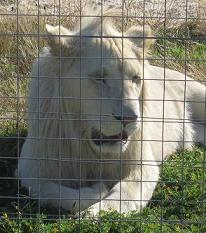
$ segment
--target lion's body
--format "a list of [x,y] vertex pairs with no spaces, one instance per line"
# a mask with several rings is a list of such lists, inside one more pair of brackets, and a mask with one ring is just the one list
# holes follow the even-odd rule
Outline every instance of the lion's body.
[[[60,55],[57,49],[57,42],[50,42],[51,51],[46,49],[33,66],[32,79],[29,96],[29,126],[27,138],[22,150],[19,166],[22,185],[31,188],[33,196],[37,195],[42,202],[48,202],[55,206],[59,205],[66,209],[77,211],[90,207],[94,214],[98,213],[99,203],[101,199],[102,208],[106,210],[110,207],[120,211],[120,205],[118,200],[121,200],[121,211],[138,210],[141,206],[145,206],[151,197],[159,176],[159,165],[169,155],[179,149],[190,149],[196,137],[195,132],[202,127],[193,127],[191,119],[205,121],[204,105],[205,91],[204,86],[184,75],[172,70],[151,66],[148,61],[142,62],[137,61],[142,55],[132,49],[133,45],[129,40],[125,38],[124,55],[126,69],[124,74],[120,73],[119,61],[123,55],[118,39],[111,38],[104,42],[99,39],[90,39],[86,38],[81,49],[81,58],[77,61],[71,57],[79,56],[77,51],[69,53],[65,52],[69,46],[64,46],[67,41],[62,42],[63,47]],[[90,132],[93,128],[98,129],[108,136],[118,134],[123,130],[122,123],[114,119],[113,112],[123,112],[122,108],[129,116],[131,108],[140,117],[136,121],[125,126],[125,130],[129,136],[126,146],[119,142],[99,147],[92,143]],[[108,87],[97,84],[91,84],[90,73],[96,72],[94,67],[105,67],[112,72],[108,74]],[[127,79],[132,70],[141,70],[142,79],[141,84],[137,83],[136,86]],[[85,31],[90,35],[98,35],[96,25],[87,23]],[[119,35],[117,31],[105,23],[107,36]],[[127,101],[124,106],[119,98],[122,92]],[[103,55],[107,58],[103,65],[101,59]],[[72,46],[74,51],[79,48]],[[72,32],[64,31],[67,35]],[[78,200],[82,199],[79,207]],[[57,58],[62,55],[62,59]],[[118,59],[114,59],[114,54]],[[197,139],[202,142],[202,138]]]

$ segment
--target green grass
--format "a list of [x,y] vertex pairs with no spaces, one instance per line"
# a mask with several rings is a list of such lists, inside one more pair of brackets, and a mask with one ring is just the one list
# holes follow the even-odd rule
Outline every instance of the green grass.
[[[164,66],[168,68],[177,70],[183,73],[185,73],[193,79],[201,81],[205,81],[206,73],[206,68],[205,64],[206,56],[206,43],[201,36],[199,40],[193,36],[192,32],[192,28],[186,30],[184,26],[184,28],[174,28],[170,30],[164,31],[162,27],[157,33],[158,38],[152,50],[151,55],[153,59],[153,64],[161,66]],[[168,39],[164,39],[165,36]]]
[[[78,232],[85,233],[89,232],[116,233],[136,233],[140,232],[149,233],[156,233],[162,232],[167,233],[174,232],[189,233],[193,232],[198,233],[206,233],[206,162],[204,149],[200,147],[196,147],[190,152],[180,152],[173,155],[163,165],[160,181],[151,201],[147,207],[140,213],[132,212],[126,215],[121,215],[115,212],[102,212],[101,217],[97,220],[84,218],[80,221],[74,219],[63,211],[60,219],[54,221],[55,211],[52,217],[53,210],[48,208],[41,209],[41,215],[37,215],[38,211],[38,204],[30,199],[27,192],[23,189],[19,190],[20,196],[23,197],[19,204],[17,198],[12,199],[6,198],[0,198],[0,213],[2,213],[0,224],[0,232],[5,233],[27,233],[44,232],[53,233],[62,232],[73,233]],[[0,16],[0,27],[2,32],[11,34],[0,37],[0,74],[1,78],[0,89],[0,177],[8,177],[8,180],[0,179],[0,195],[6,196],[15,196],[18,192],[18,181],[9,178],[13,177],[17,162],[17,156],[23,143],[23,139],[18,139],[18,136],[26,136],[26,124],[24,120],[26,105],[25,97],[27,93],[27,88],[29,80],[32,62],[37,55],[39,50],[45,45],[45,38],[40,38],[40,40],[32,36],[23,36],[15,37],[12,33],[17,30],[16,17]],[[161,66],[165,66],[183,72],[186,70],[188,75],[195,79],[205,81],[206,73],[205,58],[206,60],[206,43],[202,39],[200,31],[195,34],[195,28],[202,28],[200,22],[186,25],[164,31],[161,25],[156,32],[157,36],[163,37],[166,35],[167,39],[157,39],[151,53],[152,63]],[[39,27],[37,23],[37,17],[23,17],[19,19],[19,25],[18,29],[20,34],[28,34],[40,32],[45,33],[44,26],[46,22],[53,20],[45,17],[39,17]],[[68,25],[71,23],[70,18],[61,23]],[[35,214],[30,218],[31,214]],[[18,219],[12,217],[18,217]]]
[[45,232],[52,233],[56,232],[67,233],[75,233],[79,232],[84,233],[90,232],[95,233],[99,232],[104,233],[117,233],[121,232],[126,233],[136,233],[140,232],[157,233],[162,232],[167,233],[174,232],[179,233],[206,232],[206,202],[206,167],[205,150],[200,147],[195,147],[191,152],[187,151],[174,154],[170,159],[166,161],[162,167],[162,173],[160,181],[154,193],[153,198],[149,204],[141,213],[133,212],[126,214],[120,214],[114,211],[108,212],[101,212],[101,217],[97,220],[88,217],[81,219],[81,221],[74,219],[65,214],[61,219],[53,220],[45,215],[36,215],[36,218],[25,218],[24,214],[20,211],[18,211],[19,220],[13,220],[8,217],[8,214],[4,214],[0,222],[0,232],[11,233],[26,233]]

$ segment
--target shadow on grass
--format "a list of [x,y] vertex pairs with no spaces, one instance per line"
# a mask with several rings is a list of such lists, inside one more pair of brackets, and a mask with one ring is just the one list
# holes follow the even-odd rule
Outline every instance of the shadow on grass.
[[0,137],[0,216],[5,213],[9,216],[15,217],[20,215],[24,217],[28,217],[31,216],[35,217],[40,214],[46,214],[47,217],[56,219],[61,215],[66,215],[70,217],[73,216],[69,212],[62,209],[55,209],[47,205],[41,206],[37,200],[32,199],[30,194],[28,190],[21,186],[20,180],[18,176],[17,168],[18,164],[18,159],[20,155],[22,147],[26,137],[26,132],[22,132],[24,133],[20,136],[8,134]]
[[17,212],[17,208],[16,205],[19,201],[19,195],[26,195],[25,190],[18,188],[20,187],[20,183],[17,176],[15,175],[18,161],[18,157],[20,154],[21,148],[24,142],[24,139],[19,139],[17,136],[13,135],[8,135],[10,136],[2,137],[0,139],[0,212],[15,213]]

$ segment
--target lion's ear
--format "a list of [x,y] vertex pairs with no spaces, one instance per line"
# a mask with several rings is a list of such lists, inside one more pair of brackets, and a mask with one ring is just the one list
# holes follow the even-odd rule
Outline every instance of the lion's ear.
[[73,33],[73,32],[69,30],[62,26],[52,26],[48,24],[46,24],[46,29],[48,36],[48,43],[51,49],[51,52],[55,55],[63,55],[67,54],[71,43],[71,37],[68,37],[74,34]]
[[135,44],[139,47],[142,48],[148,49],[154,42],[154,40],[151,28],[149,25],[145,25],[143,26],[133,26],[129,29],[127,30],[125,35]]

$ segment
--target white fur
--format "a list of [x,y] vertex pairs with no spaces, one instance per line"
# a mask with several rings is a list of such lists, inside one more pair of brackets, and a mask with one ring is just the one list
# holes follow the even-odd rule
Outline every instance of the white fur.
[[[19,168],[22,185],[31,189],[32,196],[38,198],[43,203],[49,203],[55,207],[60,206],[65,209],[77,212],[90,207],[91,212],[95,215],[99,212],[100,207],[105,210],[112,208],[122,212],[133,210],[138,210],[146,205],[151,198],[159,176],[159,164],[169,155],[178,149],[190,149],[195,137],[192,126],[192,120],[205,122],[205,87],[199,83],[181,73],[167,69],[151,66],[147,60],[142,60],[144,52],[149,48],[149,38],[144,44],[140,37],[151,35],[150,29],[146,27],[145,32],[139,27],[133,27],[124,34],[125,38],[122,43],[122,34],[114,27],[109,19],[105,17],[101,27],[100,19],[82,21],[81,38],[79,28],[70,31],[64,28],[47,26],[50,49],[45,49],[38,60],[33,64],[32,79],[29,93],[28,114],[29,124],[28,135],[23,147],[19,161]],[[99,130],[106,136],[118,135],[124,129],[130,137],[125,144],[120,142],[99,146],[95,144],[91,137],[93,129]],[[136,122],[131,122],[124,127],[113,115],[129,115],[135,114],[139,117]],[[106,84],[96,79],[104,69]],[[139,75],[142,80],[132,81],[133,75]],[[195,129],[201,131],[202,127],[198,125]],[[203,142],[203,137],[196,139]],[[121,69],[122,59],[124,69]],[[131,39],[127,38],[131,35]]]

